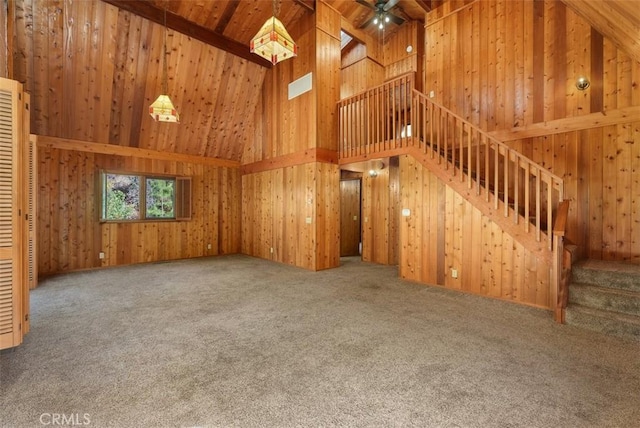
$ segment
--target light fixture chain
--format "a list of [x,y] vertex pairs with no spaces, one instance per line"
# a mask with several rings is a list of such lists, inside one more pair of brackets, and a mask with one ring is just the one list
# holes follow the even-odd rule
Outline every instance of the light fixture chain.
[[165,6],[164,13],[164,36],[163,59],[163,94],[168,95],[168,78],[167,55],[167,30],[166,15],[167,11]]

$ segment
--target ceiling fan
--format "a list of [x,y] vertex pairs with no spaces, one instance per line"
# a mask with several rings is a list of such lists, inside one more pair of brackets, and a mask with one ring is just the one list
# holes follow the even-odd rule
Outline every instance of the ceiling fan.
[[375,11],[375,15],[360,26],[361,29],[366,27],[372,24],[376,25],[379,29],[383,29],[386,24],[392,22],[398,25],[404,24],[404,19],[390,12],[390,10],[398,4],[399,0],[376,0],[374,4],[364,0],[356,0],[356,2],[369,8]]

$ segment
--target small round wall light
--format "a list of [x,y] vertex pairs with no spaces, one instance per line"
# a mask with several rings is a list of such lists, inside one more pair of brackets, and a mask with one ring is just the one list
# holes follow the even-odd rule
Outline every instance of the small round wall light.
[[590,82],[587,77],[581,76],[577,78],[576,83],[576,88],[581,91],[583,91],[590,87]]
[[376,170],[372,169],[370,170],[369,171],[369,176],[373,178],[376,177],[377,177],[378,173]]
[[412,45],[408,45],[406,48],[406,52],[409,53],[410,53],[414,50],[413,49]]

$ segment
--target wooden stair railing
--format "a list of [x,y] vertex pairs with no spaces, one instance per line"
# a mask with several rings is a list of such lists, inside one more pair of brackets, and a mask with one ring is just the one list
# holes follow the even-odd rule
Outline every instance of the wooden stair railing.
[[414,145],[434,160],[454,178],[466,184],[467,189],[483,196],[487,202],[491,202],[495,210],[502,209],[505,218],[511,218],[516,225],[522,223],[526,232],[533,226],[537,242],[546,239],[548,250],[552,249],[552,231],[554,210],[563,199],[563,180],[517,151],[498,141],[452,112],[434,103],[422,93],[414,90],[412,94],[411,125]]
[[[341,164],[404,154],[412,154],[450,185],[466,194],[469,200],[475,198],[476,204],[500,223],[504,230],[524,238],[535,251],[548,250],[537,253],[553,266],[557,257],[562,257],[562,249],[554,248],[554,216],[564,198],[562,179],[515,150],[502,143],[454,113],[439,105],[414,88],[414,76],[412,72],[338,102],[340,159]],[[553,270],[552,299],[551,308],[557,307],[561,269]],[[556,235],[558,242],[562,238]]]
[[365,159],[376,153],[378,158],[381,153],[390,152],[413,145],[410,128],[411,118],[411,102],[414,85],[414,73],[408,73],[385,83],[339,101],[339,130],[340,158]]
[[555,322],[565,323],[565,311],[567,306],[569,289],[568,288],[571,274],[572,262],[572,254],[564,248],[564,239],[569,209],[569,201],[565,200],[560,203],[557,210],[553,230],[554,239],[553,242],[554,247],[553,250],[554,255],[553,268],[554,281],[557,285],[557,290],[554,303],[555,304],[554,313]]

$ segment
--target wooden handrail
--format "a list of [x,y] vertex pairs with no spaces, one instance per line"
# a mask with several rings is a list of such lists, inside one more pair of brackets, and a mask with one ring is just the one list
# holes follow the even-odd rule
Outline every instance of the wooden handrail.
[[559,205],[557,210],[555,219],[554,223],[553,232],[554,236],[564,237],[566,232],[566,226],[568,217],[569,209],[569,200],[563,200]]
[[412,92],[414,88],[414,73],[412,72],[388,81],[383,84],[359,93],[338,102],[339,120],[339,137],[340,157],[345,158],[352,158],[366,156],[384,151],[393,150],[412,145],[409,131],[411,119]]
[[[348,104],[352,102],[356,99],[367,94],[374,93],[378,90],[384,88],[388,86],[394,82],[400,82],[408,80],[413,83],[415,76],[415,72],[408,72],[387,81],[381,84],[364,90],[356,93],[348,97],[342,99],[337,102],[338,105],[341,106]],[[410,89],[414,89],[413,84]]]
[[414,90],[412,96],[413,101],[411,122],[413,137],[413,143],[447,169],[461,181],[466,181],[469,190],[474,189],[477,195],[483,195],[487,202],[491,202],[496,210],[501,206],[504,212],[504,217],[511,218],[517,225],[522,219],[527,233],[532,225],[538,241],[546,239],[548,248],[552,251],[552,240],[553,212],[558,204],[563,198],[563,180],[517,151],[504,144],[449,110],[436,104],[423,94]]
[[553,277],[556,286],[554,316],[555,320],[560,323],[564,323],[565,319],[565,311],[567,306],[569,290],[568,290],[571,272],[571,254],[564,250],[564,238],[566,231],[567,222],[569,210],[569,200],[564,200],[560,202],[557,210],[553,228],[554,243]]
[[471,197],[477,198],[477,206],[482,205],[485,213],[522,238],[521,242],[528,242],[532,251],[538,251],[544,247],[550,251],[541,256],[553,264],[550,307],[555,309],[565,294],[561,285],[563,247],[562,242],[568,214],[568,205],[560,204],[564,197],[564,184],[561,178],[453,112],[435,103],[425,95],[414,88],[414,75],[410,73],[340,101],[338,105],[339,112],[340,164],[372,158],[410,153],[421,158],[421,162],[438,171],[438,175]]

